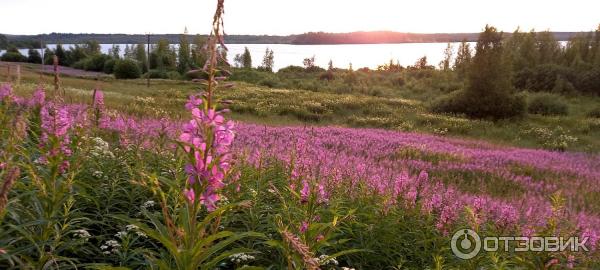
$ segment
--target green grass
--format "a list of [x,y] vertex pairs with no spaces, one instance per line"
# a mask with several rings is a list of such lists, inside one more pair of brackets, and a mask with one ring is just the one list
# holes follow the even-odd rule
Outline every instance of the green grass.
[[[600,151],[600,119],[587,116],[591,110],[600,105],[600,98],[584,96],[556,96],[568,103],[570,114],[565,116],[552,116],[530,115],[523,119],[494,122],[483,120],[475,120],[453,115],[431,114],[427,109],[427,102],[437,95],[444,94],[442,90],[423,90],[425,84],[434,84],[434,79],[425,76],[419,81],[412,77],[401,89],[383,96],[364,95],[358,92],[348,93],[335,93],[331,91],[315,91],[271,88],[238,81],[235,88],[221,92],[224,98],[232,100],[232,118],[240,121],[273,125],[335,125],[339,126],[379,128],[427,133],[439,135],[486,140],[498,144],[526,147],[589,152],[596,153]],[[89,103],[92,89],[98,87],[104,91],[108,106],[119,111],[139,116],[166,117],[177,119],[186,114],[183,105],[190,94],[197,92],[198,85],[188,81],[152,80],[150,87],[146,87],[146,80],[119,80],[104,78],[100,80],[63,77],[61,83],[69,101]],[[31,92],[41,77],[35,73],[35,65],[24,65],[22,83],[16,90],[24,93]],[[51,76],[43,76],[41,81],[46,84],[53,82]],[[6,80],[6,74],[1,73],[0,80]]]

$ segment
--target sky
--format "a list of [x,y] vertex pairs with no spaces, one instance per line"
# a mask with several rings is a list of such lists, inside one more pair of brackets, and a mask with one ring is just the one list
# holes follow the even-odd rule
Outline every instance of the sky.
[[[600,0],[452,0],[363,0],[225,0],[225,29],[227,34],[256,34],[279,35],[297,34],[313,31],[336,32],[371,31],[385,30],[402,32],[427,33],[479,32],[488,23],[504,31],[514,31],[519,25],[523,30],[582,31],[594,30],[600,23]],[[55,32],[68,33],[110,33],[143,34],[182,33],[186,27],[191,34],[208,34],[216,0],[102,0],[98,1],[80,0],[0,0],[0,33],[11,34],[34,34]]]

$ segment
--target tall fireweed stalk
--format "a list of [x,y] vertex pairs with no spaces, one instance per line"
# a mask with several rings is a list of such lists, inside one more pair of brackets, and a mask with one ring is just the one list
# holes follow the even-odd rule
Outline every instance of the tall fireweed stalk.
[[184,169],[186,178],[183,183],[175,183],[182,187],[176,195],[182,205],[170,205],[166,198],[170,197],[162,189],[161,185],[155,178],[150,180],[154,191],[161,199],[162,213],[165,219],[164,223],[148,215],[156,229],[150,229],[143,224],[139,225],[148,235],[162,243],[167,249],[170,256],[155,262],[165,269],[172,269],[171,261],[174,261],[177,269],[212,269],[220,262],[231,255],[251,251],[244,248],[232,248],[228,246],[245,237],[259,237],[263,235],[251,232],[235,233],[219,229],[222,214],[238,205],[232,204],[218,205],[222,190],[228,183],[233,160],[230,148],[235,137],[233,122],[225,120],[224,114],[228,110],[217,108],[229,103],[215,98],[215,91],[220,88],[226,88],[232,85],[220,85],[228,72],[221,68],[224,61],[218,53],[220,49],[226,49],[223,43],[223,26],[224,0],[218,0],[213,22],[213,28],[206,47],[209,57],[203,70],[190,71],[194,73],[205,73],[207,80],[196,80],[204,86],[204,92],[190,96],[185,108],[191,112],[192,119],[183,126],[178,142],[186,157],[187,163]]

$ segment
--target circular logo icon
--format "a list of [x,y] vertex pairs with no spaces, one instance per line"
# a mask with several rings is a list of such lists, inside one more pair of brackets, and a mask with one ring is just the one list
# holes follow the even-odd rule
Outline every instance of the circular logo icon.
[[481,240],[478,234],[474,231],[470,229],[464,229],[456,232],[453,236],[451,240],[451,248],[455,256],[461,259],[466,260],[474,258],[480,252],[481,248]]

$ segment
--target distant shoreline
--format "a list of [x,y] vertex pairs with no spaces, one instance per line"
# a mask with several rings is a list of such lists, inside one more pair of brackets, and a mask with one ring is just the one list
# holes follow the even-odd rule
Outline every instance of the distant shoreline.
[[[387,32],[368,32],[334,33],[312,32],[303,34],[282,36],[274,35],[227,35],[225,38],[225,43],[230,44],[279,44],[302,45],[331,45],[354,44],[389,44],[412,43],[442,43],[466,41],[471,42],[477,41],[479,33],[444,33],[430,34]],[[82,34],[60,33],[53,33],[49,34],[29,35],[5,35],[9,42],[18,44],[22,43],[41,42],[45,44],[80,44],[92,40],[96,41],[103,44],[135,44],[147,42],[147,36],[142,34]],[[154,43],[160,39],[166,39],[173,44],[179,43],[181,34],[157,34],[151,36],[151,43]],[[591,32],[552,32],[558,41],[566,41],[578,34],[586,34]],[[187,35],[189,41],[191,42],[197,35]],[[513,33],[505,33],[504,36],[509,37]],[[199,35],[201,37],[206,38],[206,35]]]

